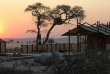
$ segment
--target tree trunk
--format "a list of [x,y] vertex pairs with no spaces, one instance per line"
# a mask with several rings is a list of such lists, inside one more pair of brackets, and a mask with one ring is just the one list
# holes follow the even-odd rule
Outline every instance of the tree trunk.
[[39,43],[40,40],[41,42],[41,37],[40,30],[39,26],[41,25],[40,16],[38,16],[38,20],[37,29],[38,31],[36,41],[36,47]]
[[42,39],[38,37],[40,37],[40,27],[38,30],[36,41],[36,44],[39,44],[39,41],[42,41],[38,39]]
[[46,36],[46,38],[44,42],[42,43],[44,44],[48,41],[51,30],[53,29],[56,24],[53,24],[49,30]]

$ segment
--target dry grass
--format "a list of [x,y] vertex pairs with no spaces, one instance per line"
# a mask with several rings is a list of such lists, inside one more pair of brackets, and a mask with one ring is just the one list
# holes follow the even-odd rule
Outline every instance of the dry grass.
[[[27,43],[10,43],[6,43],[6,48],[8,53],[13,52],[21,52],[21,45],[27,45],[27,44]],[[60,51],[64,50],[64,43],[58,43],[56,44],[52,44],[52,51],[57,50],[57,51],[62,50]],[[51,43],[50,45],[49,43],[47,48],[47,44],[45,45],[41,46],[43,45],[39,45],[39,48],[37,49],[41,50],[45,50],[46,52],[50,52],[51,50]],[[71,43],[70,49],[75,51],[76,49],[77,51],[77,44],[75,43]],[[65,50],[69,50],[69,44],[67,43],[65,43]],[[24,53],[26,53],[27,51],[27,46],[24,46],[23,49]],[[32,47],[33,46],[29,46],[28,50],[29,49],[28,51],[29,51],[30,54],[32,51]],[[85,48],[83,43],[81,46],[81,50],[84,50]],[[35,48],[33,50],[37,50],[36,49],[35,43],[33,48]],[[33,44],[30,44],[28,43],[28,45],[31,45]],[[1,51],[4,52],[4,50]],[[56,46],[57,46],[57,47],[56,48]]]

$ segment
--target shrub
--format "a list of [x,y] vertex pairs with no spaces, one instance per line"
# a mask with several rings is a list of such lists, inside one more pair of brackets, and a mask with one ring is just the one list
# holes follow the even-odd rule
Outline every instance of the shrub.
[[33,71],[27,70],[16,70],[12,68],[2,68],[4,69],[0,69],[0,74],[33,74]]
[[[97,52],[93,53],[95,52],[91,52],[89,53],[85,56],[84,54],[77,54],[76,56],[76,54],[72,56],[70,55],[66,55],[66,56],[62,61],[58,61],[56,60],[52,61],[52,62],[51,66],[53,71],[54,71],[54,74],[110,74],[110,60],[106,54],[105,52],[102,56],[102,54],[97,54]],[[50,62],[49,65],[51,62],[50,60]]]

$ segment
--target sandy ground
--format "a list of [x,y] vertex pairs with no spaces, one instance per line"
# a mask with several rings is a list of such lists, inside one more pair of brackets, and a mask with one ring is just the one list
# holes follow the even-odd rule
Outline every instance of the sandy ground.
[[[32,69],[30,70],[34,71],[35,74],[52,74],[52,71],[48,71],[44,72],[42,70],[46,69],[46,66],[42,66],[41,64],[34,62],[34,58],[35,56],[39,56],[42,54],[35,54],[29,53],[31,54],[27,53],[29,54],[23,54],[23,57],[14,57],[14,59],[10,56],[6,57],[8,56],[0,56],[0,67],[3,65],[5,67],[13,68],[19,70],[27,70]],[[49,55],[50,55],[50,53],[46,53]],[[110,55],[110,54],[109,53],[109,55]],[[27,55],[29,56],[26,56]],[[110,59],[110,56],[109,57]],[[2,60],[4,61],[1,61]]]
[[[18,70],[28,70],[31,69],[32,71],[34,71],[35,74],[51,74],[51,72],[49,71],[48,72],[43,72],[42,70],[46,69],[46,66],[43,66],[41,64],[34,62],[34,58],[33,58],[34,56],[38,56],[42,54],[38,54],[36,55],[36,54],[23,54],[23,55],[29,55],[28,57],[30,58],[22,59],[21,58],[19,59],[17,56],[16,58],[18,58],[18,59],[15,59],[14,60],[12,58],[9,57],[3,57],[3,56],[0,56],[0,57],[3,61],[0,62],[0,66],[2,66],[3,65],[4,67],[13,68]],[[15,57],[14,57],[15,58]],[[31,57],[31,58],[30,57]],[[3,59],[4,59],[4,60]]]

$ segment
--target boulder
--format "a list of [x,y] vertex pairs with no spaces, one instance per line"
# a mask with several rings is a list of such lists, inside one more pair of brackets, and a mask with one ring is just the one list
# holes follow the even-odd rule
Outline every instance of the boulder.
[[61,60],[62,56],[60,52],[55,51],[50,54],[46,53],[44,53],[40,54],[42,55],[36,56],[35,55],[34,61],[42,64],[47,64],[49,58],[50,59],[54,58],[54,60]]
[[60,52],[56,51],[55,51],[53,52],[52,53],[52,57],[55,59],[61,59],[62,58],[62,54]]
[[42,63],[44,64],[48,61],[46,60],[52,56],[45,53],[43,53],[40,57],[40,63]]
[[40,60],[40,56],[35,56],[34,58],[34,62],[39,62]]

